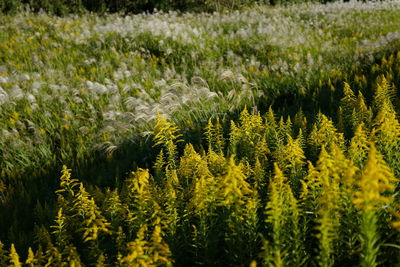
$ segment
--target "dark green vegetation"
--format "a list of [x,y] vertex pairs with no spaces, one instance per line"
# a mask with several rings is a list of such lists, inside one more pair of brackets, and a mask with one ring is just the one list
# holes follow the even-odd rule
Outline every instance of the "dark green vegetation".
[[82,13],[86,11],[98,12],[103,13],[107,11],[112,12],[132,12],[137,13],[147,11],[153,11],[154,9],[163,10],[186,10],[209,11],[215,10],[221,8],[237,8],[243,5],[249,5],[251,1],[243,0],[238,1],[232,0],[228,1],[188,0],[181,0],[177,1],[167,0],[95,0],[74,0],[70,1],[62,0],[49,1],[35,0],[3,0],[0,4],[0,11],[8,13],[17,11],[28,5],[32,10],[37,11],[41,9],[47,12],[59,15],[65,15],[69,13]]
[[[197,0],[2,0],[0,3],[0,12],[11,13],[17,12],[27,6],[36,12],[41,10],[58,15],[65,15],[69,13],[82,13],[88,11],[101,13],[108,12],[123,12],[138,13],[148,11],[152,12],[155,9],[167,11],[171,10],[190,11],[205,11],[209,12],[214,11],[231,10],[243,7],[248,7],[253,5],[268,4],[274,5],[277,4],[293,4],[303,2],[314,2],[316,1],[279,0]],[[320,0],[321,3],[331,2],[333,1]]]

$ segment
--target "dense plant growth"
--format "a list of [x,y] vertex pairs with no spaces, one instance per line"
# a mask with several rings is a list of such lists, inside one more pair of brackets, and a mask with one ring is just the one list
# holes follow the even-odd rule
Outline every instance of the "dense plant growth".
[[120,17],[116,15],[56,18],[43,14],[1,15],[0,50],[0,233],[0,266],[138,266],[247,265],[308,266],[393,266],[399,263],[400,207],[398,194],[400,171],[400,124],[398,120],[400,72],[399,2],[318,5],[270,8],[258,7],[246,11],[212,15],[164,13]]
[[[237,122],[232,121],[226,125],[218,120],[210,120],[205,130],[206,147],[185,144],[183,154],[179,157],[178,144],[184,141],[177,127],[162,117],[158,117],[153,136],[154,144],[160,151],[151,171],[139,168],[115,189],[91,188],[91,195],[80,180],[71,178],[71,171],[64,166],[60,182],[60,189],[56,191],[58,212],[49,231],[41,226],[36,230],[39,249],[35,252],[29,248],[26,263],[33,266],[51,264],[55,266],[88,264],[122,266],[174,265],[247,265],[256,263],[282,266],[318,265],[322,266],[349,265],[375,266],[379,264],[392,265],[400,261],[398,250],[399,205],[395,190],[398,185],[399,161],[400,152],[396,149],[400,141],[400,126],[391,96],[397,95],[395,87],[380,75],[373,99],[375,105],[368,107],[361,91],[357,92],[361,101],[357,101],[356,93],[345,82],[343,95],[339,108],[351,111],[359,109],[361,102],[367,115],[361,121],[354,117],[350,121],[356,130],[350,130],[351,138],[346,140],[330,119],[322,113],[317,114],[314,123],[307,123],[307,118],[300,109],[293,121],[289,118],[277,118],[271,108],[264,116],[243,109]],[[1,261],[17,265],[20,260],[13,244],[8,253],[3,249]],[[228,135],[224,135],[224,130],[229,127]]]
[[111,12],[128,13],[151,12],[155,10],[162,10],[167,11],[171,10],[184,11],[203,11],[207,12],[232,10],[257,5],[268,4],[272,5],[281,4],[290,4],[310,2],[318,2],[322,3],[333,2],[332,0],[321,0],[317,1],[303,0],[95,0],[45,0],[3,0],[0,3],[0,12],[7,13],[14,13],[27,8],[35,12],[42,11],[53,14],[60,15],[66,15],[72,13],[84,13],[87,11],[101,13]]
[[[116,16],[99,17],[94,16],[59,18],[44,15],[22,14],[14,16],[3,16],[0,34],[0,126],[1,176],[11,178],[35,171],[47,173],[56,164],[58,169],[63,164],[73,167],[90,164],[91,152],[97,151],[110,156],[128,139],[150,130],[158,113],[173,120],[180,128],[200,129],[215,112],[221,115],[255,105],[265,109],[271,104],[287,106],[287,112],[294,112],[297,104],[306,109],[324,109],[332,113],[333,103],[320,103],[332,86],[338,86],[353,74],[358,74],[357,83],[364,84],[375,77],[362,77],[364,68],[368,68],[380,57],[399,47],[400,6],[398,2],[362,4],[357,3],[307,6],[281,8],[263,8],[235,13],[209,15],[163,13],[122,17]],[[306,98],[308,107],[300,102]]]

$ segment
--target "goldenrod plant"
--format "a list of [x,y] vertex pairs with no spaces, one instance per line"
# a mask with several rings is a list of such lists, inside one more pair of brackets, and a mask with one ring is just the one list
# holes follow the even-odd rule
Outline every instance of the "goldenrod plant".
[[339,185],[340,173],[338,172],[338,167],[335,163],[335,160],[326,150],[323,146],[317,164],[318,176],[314,178],[317,184],[319,193],[318,204],[318,218],[317,220],[318,224],[317,228],[318,232],[319,246],[319,261],[321,266],[332,266],[334,262],[333,254],[335,249],[335,245],[336,237],[335,233],[339,227],[339,216],[340,194]]
[[277,164],[274,165],[275,172],[274,176],[269,185],[269,201],[266,206],[266,222],[272,226],[272,241],[269,245],[269,251],[267,251],[263,262],[268,265],[278,266],[301,265],[302,261],[305,257],[301,251],[302,247],[301,241],[300,220],[300,213],[297,201],[288,182],[283,173],[279,168]]
[[223,130],[219,120],[218,117],[215,123],[215,125],[210,119],[205,129],[206,130],[206,134],[209,150],[213,150],[218,153],[222,154],[224,150],[225,144],[225,139],[223,135]]
[[170,258],[171,253],[167,244],[163,241],[161,228],[159,224],[161,222],[157,218],[156,224],[150,238],[150,240],[146,240],[146,234],[148,237],[148,226],[144,225],[139,231],[136,239],[128,244],[128,255],[122,258],[120,262],[122,266],[156,266],[160,265],[167,266],[172,266],[173,262]]
[[349,157],[357,167],[361,168],[364,166],[369,150],[368,139],[369,141],[368,133],[367,133],[365,125],[362,123],[358,125],[358,126],[351,141],[348,149],[348,153]]
[[328,147],[333,144],[338,146],[343,147],[345,142],[344,138],[343,133],[338,132],[338,131],[331,120],[323,114],[319,113],[317,116],[317,120],[314,124],[308,138],[309,143],[315,153],[319,153],[322,147]]
[[16,252],[14,244],[12,244],[10,250],[9,259],[10,257],[10,265],[16,267],[21,267],[22,265],[22,263],[20,262],[18,253]]
[[164,146],[165,150],[167,151],[168,159],[168,167],[172,168],[176,168],[176,163],[177,149],[176,142],[178,142],[181,135],[177,134],[178,128],[173,124],[169,122],[163,117],[159,114],[156,124],[154,128],[155,133],[154,137],[155,145],[160,145]]
[[[388,108],[393,108],[393,103],[392,103],[396,96],[396,89],[394,86],[390,85],[388,81],[384,75],[378,77],[376,83],[376,87],[373,102],[373,108],[378,111],[378,110],[382,109],[384,105],[389,106]],[[384,65],[385,63],[386,62],[381,63]]]
[[400,155],[398,150],[398,146],[400,143],[400,124],[398,120],[395,112],[388,99],[381,104],[381,105],[378,113],[373,122],[373,126],[371,134],[373,136],[373,140],[376,144],[378,149],[384,154],[386,160],[397,175],[400,171],[399,161]]
[[266,141],[265,132],[265,128],[260,114],[250,114],[246,108],[241,112],[239,120],[240,122],[238,126],[232,120],[231,124],[230,145],[231,153],[237,155],[246,160],[252,162],[257,158],[260,160],[265,161],[267,160],[267,155],[269,151]]
[[362,246],[361,263],[362,266],[378,266],[379,262],[377,257],[379,253],[380,245],[378,226],[378,217],[377,217],[379,210],[384,208],[384,206],[389,204],[393,201],[392,197],[384,194],[393,190],[396,179],[390,169],[386,164],[382,156],[377,150],[373,144],[371,144],[367,162],[365,166],[362,174],[357,184],[359,189],[355,192],[353,202],[361,214],[360,230],[361,234],[360,238]]
[[4,244],[0,242],[0,263],[5,266],[7,266],[9,264],[9,260],[8,253],[5,247],[4,248]]
[[304,175],[305,157],[304,151],[302,147],[302,138],[301,136],[294,140],[288,133],[287,138],[287,143],[279,149],[274,152],[276,161],[280,167],[288,176],[291,179],[292,185],[296,189],[298,189],[299,183],[299,179]]
[[[127,194],[126,199],[130,201],[127,203],[121,201],[120,212],[125,212],[126,209],[126,214],[121,216],[126,217],[126,221],[130,229],[125,233],[131,236],[142,227],[142,225],[146,224],[151,215],[154,211],[155,204],[152,197],[151,186],[149,179],[150,179],[150,175],[148,170],[138,169],[137,171],[132,173],[132,178],[128,180],[127,190]],[[109,205],[110,209],[114,209],[118,207],[110,206]]]
[[[86,182],[73,178],[72,170],[64,166],[61,173],[60,188],[56,192],[58,199],[58,209],[51,227],[39,226],[36,230],[40,247],[29,248],[26,258],[21,261],[13,244],[9,251],[0,248],[1,261],[17,263],[22,261],[31,266],[49,264],[82,266],[94,261],[99,267],[117,263],[121,266],[140,266],[193,264],[206,265],[216,262],[220,264],[249,264],[253,262],[274,266],[291,266],[310,265],[329,266],[356,261],[365,266],[373,266],[378,264],[379,253],[396,253],[382,251],[380,241],[395,242],[389,234],[380,232],[381,216],[396,218],[395,188],[397,181],[391,169],[373,143],[379,132],[374,128],[370,130],[360,123],[349,144],[345,145],[345,138],[325,115],[318,113],[314,128],[304,136],[300,127],[296,138],[290,118],[282,119],[275,124],[272,108],[265,117],[258,114],[252,115],[244,108],[238,124],[225,121],[226,126],[230,125],[232,132],[225,136],[223,132],[218,132],[218,140],[228,140],[227,146],[208,145],[208,149],[199,152],[193,144],[187,143],[181,155],[176,143],[180,129],[164,118],[159,118],[154,137],[156,142],[163,147],[154,159],[153,170],[138,168],[129,174],[119,188],[102,190],[97,187],[85,186]],[[266,140],[269,136],[281,141],[268,150]],[[318,148],[320,152],[315,164],[307,160]],[[214,126],[211,122],[204,128],[204,135],[209,136]],[[393,219],[382,229],[396,228],[398,223]],[[247,146],[245,150],[238,148],[239,156],[233,154],[233,147]],[[279,130],[272,129],[270,125],[281,126]],[[168,151],[167,157],[163,154],[164,149]],[[186,255],[193,255],[193,261]],[[379,121],[379,113],[374,120]]]
[[28,249],[28,254],[27,258],[25,262],[26,265],[32,267],[37,265],[38,263],[37,259],[35,259],[35,256],[31,248]]

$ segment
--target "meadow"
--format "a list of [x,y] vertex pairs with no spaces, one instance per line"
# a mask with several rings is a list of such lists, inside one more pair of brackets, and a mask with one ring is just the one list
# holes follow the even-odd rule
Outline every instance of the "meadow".
[[400,263],[400,200],[398,195],[400,171],[400,124],[398,120],[400,70],[400,1],[315,4],[307,3],[284,6],[254,6],[235,11],[206,13],[157,12],[133,15],[117,14],[72,14],[61,17],[27,11],[0,15],[0,266],[194,266],[395,266]]

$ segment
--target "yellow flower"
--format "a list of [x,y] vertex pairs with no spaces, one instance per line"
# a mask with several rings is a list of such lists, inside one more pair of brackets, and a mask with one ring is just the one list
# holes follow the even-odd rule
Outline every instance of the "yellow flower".
[[385,162],[382,155],[378,151],[372,143],[370,150],[367,163],[362,174],[360,179],[357,184],[359,186],[359,190],[355,194],[353,201],[356,207],[360,209],[365,211],[377,209],[381,205],[390,203],[392,201],[392,197],[383,195],[385,192],[394,190],[394,185],[391,183],[396,180],[392,172]]

